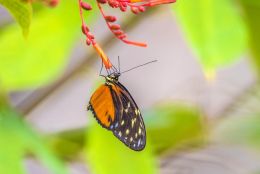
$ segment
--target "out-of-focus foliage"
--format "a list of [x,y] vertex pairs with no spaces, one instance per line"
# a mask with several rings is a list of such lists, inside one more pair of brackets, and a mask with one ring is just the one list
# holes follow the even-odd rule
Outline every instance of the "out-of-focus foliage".
[[[6,27],[4,31],[1,32],[0,45],[1,50],[0,53],[0,87],[7,91],[20,89],[37,86],[49,83],[51,81],[59,74],[66,64],[68,56],[77,37],[80,33],[78,10],[76,3],[73,1],[61,1],[60,5],[53,9],[43,9],[34,16],[29,35],[27,39],[23,38],[15,26]],[[93,14],[87,18],[89,18],[89,19],[93,18]]]
[[66,174],[67,172],[62,163],[58,160],[44,144],[42,140],[22,121],[20,120],[20,116],[10,109],[0,106],[0,174],[22,174],[26,173],[25,168],[24,159],[25,155],[29,153],[34,155],[54,173],[57,174]]
[[175,9],[180,23],[188,39],[191,43],[191,45],[204,69],[204,70],[208,76],[212,76],[217,68],[227,65],[241,57],[241,56],[245,51],[247,43],[247,34],[246,30],[245,25],[239,12],[238,6],[233,1],[229,0],[220,0],[216,1],[212,0],[199,0],[193,1],[187,0],[183,0],[176,3]]
[[0,0],[0,4],[7,8],[8,9],[15,19],[18,22],[22,29],[25,36],[27,36],[29,32],[29,28],[31,23],[32,13],[32,8],[30,3],[25,1],[17,0]]
[[260,150],[260,107],[259,109],[260,103],[260,84],[258,84],[253,88],[245,95],[239,100],[237,100],[233,108],[225,115],[222,116],[225,117],[217,122],[216,121],[216,125],[212,132],[212,137],[211,137],[214,141],[228,143],[238,145],[245,145]]
[[186,143],[198,142],[202,143],[205,137],[206,127],[206,123],[203,117],[199,111],[194,107],[184,105],[176,104],[171,104],[169,103],[165,105],[157,106],[151,110],[147,111],[145,115],[146,115],[145,119],[148,135],[152,143],[154,149],[159,152],[170,148],[175,148],[185,144]]
[[[150,154],[150,148],[156,154],[161,153],[169,149],[175,149],[180,147],[183,145],[195,145],[203,143],[207,138],[206,132],[207,128],[207,123],[204,118],[202,114],[194,107],[179,104],[167,103],[156,107],[144,113],[144,118],[146,125],[147,133],[149,142],[147,146]],[[78,155],[82,149],[84,145],[83,138],[84,140],[84,129],[80,129],[72,131],[68,131],[52,135],[47,138],[51,146],[59,156],[68,159],[75,159]],[[89,145],[94,146],[92,150],[94,154],[94,149],[96,150],[95,155],[101,154],[101,157],[104,152],[94,148],[99,148],[105,141],[108,147],[102,147],[104,148],[108,148],[108,150],[111,145],[113,150],[115,145],[118,150],[117,154],[121,153],[121,149],[128,149],[123,144],[112,135],[112,133],[101,128],[99,129],[95,127],[101,127],[94,120],[94,124],[87,128],[87,141],[85,145],[87,150],[88,155]],[[123,150],[124,153],[130,152],[132,150]],[[147,155],[148,157],[152,157],[152,155]],[[92,157],[89,157],[91,162]],[[91,114],[90,117],[94,117]],[[106,135],[106,138],[102,137]]]
[[85,132],[86,132],[84,128],[80,128],[82,129],[70,130],[63,132],[61,132],[50,135],[47,136],[46,139],[50,148],[53,149],[54,153],[58,156],[63,159],[70,160],[74,160],[78,158],[81,154],[82,151],[85,144]]
[[149,142],[147,144],[145,149],[140,152],[136,152],[132,150],[127,147],[122,143],[113,135],[111,131],[108,131],[104,129],[99,125],[95,122],[94,124],[90,126],[87,132],[86,155],[88,160],[88,164],[89,164],[93,173],[100,174],[134,174],[132,173],[139,174],[150,174],[157,173],[157,170],[155,158],[152,153],[151,148]]
[[255,7],[253,6],[258,7],[260,6],[260,1],[256,0],[238,0],[239,2],[244,3],[250,5],[252,6],[250,7]]
[[260,21],[259,23],[260,15],[260,1],[256,0],[240,0],[244,11],[245,20],[246,20],[248,28],[249,28],[250,44],[251,47],[250,47],[253,54],[251,57],[253,61],[253,65],[256,67],[257,73],[259,76],[260,74],[260,32],[259,34],[260,28]]
[[244,145],[248,146],[253,147],[259,150],[260,144],[260,113],[255,113],[255,115],[251,115],[239,117],[234,116],[224,120],[222,120],[221,124],[214,130],[212,139],[213,138],[218,142],[230,143],[238,145]]

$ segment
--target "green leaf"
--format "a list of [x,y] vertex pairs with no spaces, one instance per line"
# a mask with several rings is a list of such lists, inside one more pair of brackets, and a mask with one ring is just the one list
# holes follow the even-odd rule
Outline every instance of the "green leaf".
[[260,4],[260,1],[256,0],[237,0],[240,2],[244,3],[248,5],[251,5],[253,7],[254,6],[258,6],[259,8]]
[[152,144],[156,151],[160,152],[166,150],[170,148],[175,148],[188,143],[201,143],[205,140],[206,136],[205,137],[206,131],[206,125],[200,112],[196,108],[189,106],[177,104],[169,103],[168,104],[160,105],[145,113],[145,121],[148,135],[151,140]]
[[245,25],[239,13],[239,10],[236,4],[231,0],[220,0],[216,1],[212,0],[198,0],[194,1],[186,0],[181,0],[173,6],[176,7],[177,16],[192,47],[195,53],[203,67],[207,75],[214,73],[217,68],[227,65],[233,62],[238,59],[245,50],[247,45],[247,32],[245,28]]
[[50,148],[54,151],[56,155],[63,159],[65,159],[70,161],[77,160],[81,154],[85,144],[85,128],[79,128],[81,129],[69,130],[62,132],[60,132],[50,135],[47,136],[46,139]]
[[[78,10],[77,2],[73,1],[61,1],[59,5],[54,9],[43,9],[36,14],[32,23],[29,37],[25,40],[21,36],[14,26],[6,28],[5,31],[1,32],[0,41],[0,86],[7,91],[40,86],[48,83],[54,80],[61,72],[61,71],[65,66],[73,45],[76,40],[81,34],[81,25]],[[91,11],[87,17],[88,21],[92,19],[95,14],[95,11]]]
[[218,142],[226,143],[240,145],[244,145],[255,148],[259,150],[260,144],[260,113],[256,113],[255,115],[239,116],[240,117],[234,116],[226,119],[219,123],[218,125],[213,132],[213,140],[217,141]]
[[141,152],[137,152],[132,150],[127,147],[114,136],[112,132],[102,128],[102,127],[95,122],[94,124],[90,126],[87,133],[86,154],[90,168],[93,173],[100,174],[134,174],[132,173],[139,174],[150,174],[157,173],[155,160],[150,148],[150,144],[148,143],[145,149]]
[[21,27],[23,31],[24,36],[27,36],[29,32],[29,28],[31,23],[32,13],[32,8],[30,3],[25,1],[19,0],[0,0],[0,4],[4,6],[13,16],[17,22],[18,22]]
[[15,112],[11,110],[6,108],[0,107],[0,173],[7,174],[25,174],[24,162],[24,158],[27,153],[33,154],[55,174],[66,174],[67,172],[64,167],[62,163],[54,156],[44,144],[42,140],[23,122],[20,120],[19,116]]
[[260,32],[259,34],[260,29],[260,25],[259,21],[260,15],[260,1],[256,0],[247,1],[245,0],[241,0],[243,9],[244,11],[245,19],[248,25],[250,40],[250,48],[252,52],[253,56],[251,57],[255,68],[258,75],[260,75]]

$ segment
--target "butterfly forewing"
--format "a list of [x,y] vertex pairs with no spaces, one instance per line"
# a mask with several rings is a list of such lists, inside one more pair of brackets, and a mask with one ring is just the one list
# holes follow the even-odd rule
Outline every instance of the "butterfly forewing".
[[113,133],[117,137],[130,148],[137,151],[141,150],[145,147],[146,141],[146,135],[144,123],[140,112],[138,108],[138,107],[130,94],[124,86],[118,82],[115,84],[116,90],[111,91],[118,94],[116,96],[120,99],[122,107],[120,111],[118,111],[117,119],[115,121],[114,125],[118,125],[112,129]]

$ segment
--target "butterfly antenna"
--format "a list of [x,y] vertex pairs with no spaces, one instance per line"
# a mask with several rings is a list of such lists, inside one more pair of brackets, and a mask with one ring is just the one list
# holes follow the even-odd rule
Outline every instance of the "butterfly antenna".
[[101,61],[101,68],[99,74],[100,77],[102,72],[103,66],[103,61]]
[[118,67],[119,73],[121,73],[120,70],[120,59],[118,55]]
[[105,68],[108,76],[110,73],[109,68],[108,70],[105,66]]
[[117,68],[112,64],[112,70],[115,71],[111,73],[118,72]]
[[121,74],[128,72],[132,70],[146,65],[152,63],[157,62],[157,60],[152,60],[154,61],[150,61],[146,63],[142,64],[132,68],[122,72]]

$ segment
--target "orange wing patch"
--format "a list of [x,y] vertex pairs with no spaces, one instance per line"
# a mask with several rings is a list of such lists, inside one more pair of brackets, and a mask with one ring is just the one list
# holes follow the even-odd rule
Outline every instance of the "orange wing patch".
[[95,91],[90,100],[90,105],[91,109],[94,113],[94,115],[98,121],[103,127],[108,128],[115,119],[115,109],[111,93],[109,87],[105,85],[102,85]]

